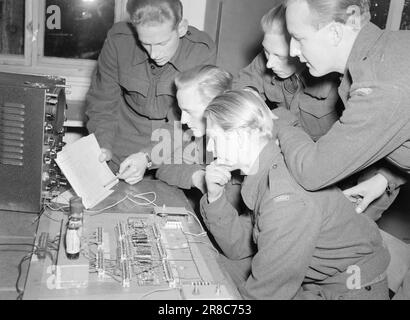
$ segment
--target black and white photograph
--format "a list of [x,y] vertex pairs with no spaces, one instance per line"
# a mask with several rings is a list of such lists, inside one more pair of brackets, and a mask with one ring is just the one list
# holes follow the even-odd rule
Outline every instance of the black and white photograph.
[[114,300],[143,301],[140,306],[155,319],[236,317],[261,318],[261,301],[306,300],[410,300],[410,101],[410,0],[0,0],[0,302],[14,300]]

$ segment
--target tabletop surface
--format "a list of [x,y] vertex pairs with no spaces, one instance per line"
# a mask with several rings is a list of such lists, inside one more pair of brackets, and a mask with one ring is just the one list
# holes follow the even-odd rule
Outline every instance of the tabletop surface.
[[[168,287],[142,286],[133,285],[129,288],[123,288],[121,284],[114,281],[108,283],[99,281],[96,275],[90,275],[87,286],[83,288],[56,289],[56,269],[52,264],[50,258],[38,260],[37,256],[33,254],[25,287],[24,299],[122,299],[163,299],[178,300],[183,299],[181,287],[174,289]],[[153,205],[147,205],[147,201],[135,196],[141,194],[150,201],[154,200],[155,204],[161,208],[164,204],[168,207],[184,207],[188,210],[193,211],[187,199],[181,190],[167,185],[163,182],[152,180],[144,180],[133,186],[121,182],[114,188],[115,192],[98,205],[85,214],[84,223],[84,230],[90,230],[98,225],[114,225],[119,218],[146,216],[153,216]],[[233,299],[240,299],[240,295],[228,274],[224,270],[219,263],[220,256],[212,245],[207,236],[196,237],[186,236],[184,231],[184,236],[190,244],[190,250],[195,267],[200,275],[201,282],[217,284],[223,286],[227,296]],[[60,231],[64,229],[67,217],[65,213],[47,208],[41,216],[37,232],[36,242],[42,232],[48,232],[51,240],[56,238]],[[198,234],[201,230],[196,219],[189,217],[186,225],[190,233]],[[57,267],[61,262],[63,245],[61,244],[58,256]],[[117,205],[111,206],[128,196],[135,201],[126,199]],[[171,253],[175,256],[179,251],[182,255],[183,250],[175,250]],[[51,253],[57,258],[57,251]],[[104,211],[100,209],[111,207]],[[181,270],[185,267],[178,265]],[[211,298],[208,294],[205,299]]]

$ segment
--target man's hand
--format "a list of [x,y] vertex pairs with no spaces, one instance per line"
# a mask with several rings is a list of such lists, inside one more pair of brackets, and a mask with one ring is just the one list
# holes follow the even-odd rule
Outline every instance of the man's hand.
[[105,149],[106,148],[101,148],[101,153],[99,157],[99,161],[102,162],[107,162],[111,160],[112,158],[112,154],[111,150]]
[[227,168],[223,166],[219,166],[212,162],[206,169],[205,177],[208,195],[208,203],[212,203],[218,200],[222,195],[224,191],[226,185],[231,179],[231,173]]
[[206,193],[206,186],[205,175],[205,171],[203,170],[197,170],[192,176],[192,186],[197,188],[198,189],[204,194]]
[[147,169],[148,161],[144,153],[140,152],[132,155],[122,162],[120,166],[119,173],[119,178],[125,180],[128,184],[133,185],[139,182],[143,179],[146,169]]
[[356,210],[357,213],[362,213],[366,210],[370,203],[382,196],[386,190],[388,183],[387,179],[381,174],[378,174],[367,180],[360,183],[354,187],[347,189],[343,191],[344,195],[352,202],[357,203]]
[[298,117],[293,114],[287,109],[283,107],[278,107],[272,111],[272,117],[274,121],[274,124],[279,127],[293,126],[297,126],[299,125],[299,121]]

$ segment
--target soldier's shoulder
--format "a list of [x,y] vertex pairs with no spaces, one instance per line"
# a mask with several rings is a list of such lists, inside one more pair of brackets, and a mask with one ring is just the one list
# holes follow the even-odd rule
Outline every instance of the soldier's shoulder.
[[135,32],[135,31],[131,23],[129,22],[122,21],[122,22],[115,23],[112,27],[108,32],[108,36],[123,35],[130,35],[132,36]]
[[188,41],[195,43],[200,43],[206,45],[207,47],[211,49],[215,47],[215,43],[214,42],[211,38],[206,32],[198,30],[198,29],[192,26],[189,26],[186,34],[185,37]]
[[302,199],[303,197],[303,192],[301,192],[301,188],[297,187],[295,183],[288,172],[284,163],[276,163],[274,162],[269,170],[268,187],[269,192],[269,196],[275,204],[279,204],[285,202],[289,203],[290,202]]

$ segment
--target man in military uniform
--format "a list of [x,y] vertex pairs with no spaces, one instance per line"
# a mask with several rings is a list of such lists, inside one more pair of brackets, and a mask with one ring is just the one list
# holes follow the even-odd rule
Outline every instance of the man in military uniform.
[[275,107],[275,115],[281,118],[289,111],[294,115],[300,125],[311,137],[315,141],[325,134],[338,119],[342,111],[343,106],[339,98],[337,89],[341,81],[336,73],[319,78],[316,78],[310,75],[307,68],[295,57],[289,57],[289,45],[290,37],[286,28],[285,9],[282,4],[271,9],[261,20],[261,25],[264,33],[263,46],[264,50],[253,60],[251,64],[239,72],[239,76],[234,79],[233,88],[238,89],[249,87],[257,91],[267,102],[271,107]]
[[[224,253],[221,260],[245,299],[375,299],[388,299],[386,272],[390,259],[389,252],[384,246],[377,225],[366,216],[356,214],[353,206],[336,187],[312,193],[304,190],[289,173],[280,150],[275,142],[276,137],[270,111],[264,101],[249,91],[228,91],[214,99],[205,110],[209,140],[208,149],[214,153],[216,160],[207,167],[205,176],[208,193],[201,198],[201,213],[205,224]],[[244,179],[240,186],[240,195],[248,210],[244,213],[233,207],[227,197],[227,189],[232,178],[231,171],[241,169]],[[352,282],[352,272],[361,277]]]
[[[343,111],[344,106],[338,94],[338,87],[340,83],[340,75],[332,73],[319,77],[310,76],[308,68],[295,57],[291,57],[289,48],[290,36],[287,30],[285,12],[285,8],[282,4],[270,10],[261,20],[261,25],[264,32],[263,46],[265,50],[257,56],[252,63],[241,71],[234,82],[234,88],[250,87],[256,90],[267,102],[272,107],[276,107],[273,112],[284,122],[291,121],[300,127],[315,141],[327,133],[328,131],[339,118]],[[366,209],[365,213],[374,220],[378,219],[394,200],[398,194],[398,189],[390,193],[385,193],[381,198],[370,205],[365,203],[370,197],[366,196],[357,208],[358,212],[360,208]],[[380,165],[374,166],[356,176],[352,176],[338,183],[339,187],[343,189],[349,188],[356,184],[363,181],[381,171]],[[351,193],[355,193],[358,188],[362,188],[364,184],[359,184],[356,188],[346,189],[346,195],[350,197]],[[383,174],[395,177],[388,168],[382,165]]]
[[87,106],[86,113],[89,118],[87,125],[90,132],[95,134],[103,151],[100,160],[110,162],[110,167],[115,171],[119,170],[120,178],[133,185],[141,180],[151,162],[150,153],[152,147],[151,136],[154,130],[167,125],[172,126],[173,121],[179,119],[174,82],[175,76],[180,72],[198,65],[215,63],[216,55],[215,45],[207,34],[189,26],[186,20],[182,19],[182,3],[178,0],[128,0],[127,9],[132,21],[116,23],[109,32],[98,61],[97,69],[93,77],[90,90],[87,97]]
[[[343,80],[339,88],[339,94],[344,103],[345,109],[341,118],[327,133],[314,143],[307,134],[298,128],[287,126],[280,127],[278,137],[289,169],[300,184],[309,191],[318,190],[336,183],[349,176],[366,168],[380,160],[385,158],[402,173],[404,177],[392,176],[387,172],[379,172],[370,178],[368,186],[379,191],[371,192],[373,200],[386,191],[392,194],[403,181],[410,171],[410,110],[408,106],[410,95],[410,74],[402,70],[410,70],[410,60],[402,58],[410,51],[410,39],[408,31],[391,32],[381,30],[369,21],[369,3],[365,0],[333,1],[288,0],[286,14],[287,27],[291,37],[290,53],[306,63],[312,75],[318,77],[334,72],[343,73]],[[359,193],[351,196],[362,197],[367,194]]]

